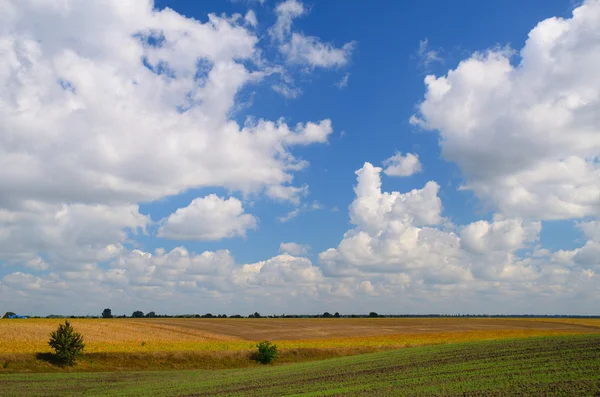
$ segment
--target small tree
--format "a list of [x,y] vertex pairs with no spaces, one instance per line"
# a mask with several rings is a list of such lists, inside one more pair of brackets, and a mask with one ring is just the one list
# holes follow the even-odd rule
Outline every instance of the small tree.
[[339,312],[335,312],[334,317],[335,318],[340,318],[340,316]]
[[277,350],[277,346],[268,341],[263,341],[257,344],[258,351],[256,355],[256,360],[263,364],[269,364],[273,362],[277,358],[278,354]]
[[369,315],[369,317],[379,317],[379,315],[375,312],[370,312]]
[[60,324],[57,330],[50,333],[49,346],[55,350],[55,355],[59,362],[64,365],[74,365],[77,357],[81,355],[85,346],[82,335],[76,332],[70,324],[69,321],[65,321],[65,324]]
[[144,317],[144,313],[143,312],[138,310],[133,312],[131,317],[134,318],[142,318]]
[[107,308],[103,310],[102,315],[103,318],[113,318],[112,312],[110,308]]

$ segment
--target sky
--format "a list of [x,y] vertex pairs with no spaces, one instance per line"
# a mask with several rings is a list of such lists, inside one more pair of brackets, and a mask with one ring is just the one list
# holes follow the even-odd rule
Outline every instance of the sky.
[[60,314],[99,315],[105,307],[120,315],[138,310],[169,314],[186,313],[265,314],[338,312],[342,313],[541,314],[600,314],[600,297],[600,35],[600,1],[417,1],[387,2],[234,0],[193,2],[178,0],[0,0],[0,310],[37,315]]

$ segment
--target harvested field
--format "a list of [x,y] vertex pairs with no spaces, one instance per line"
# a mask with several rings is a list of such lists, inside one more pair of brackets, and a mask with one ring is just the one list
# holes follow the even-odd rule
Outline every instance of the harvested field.
[[600,335],[578,335],[576,336],[455,344],[404,349],[300,364],[221,371],[170,371],[167,377],[163,372],[130,372],[87,374],[21,374],[0,376],[0,388],[4,397],[19,396],[165,396],[271,396],[292,395],[315,396],[331,395],[358,396],[388,395],[407,396],[502,396],[510,395],[555,396],[589,396],[600,395]]
[[[549,321],[545,319],[426,318],[406,318],[344,319],[72,319],[71,324],[84,335],[87,353],[118,352],[158,352],[247,350],[253,348],[257,340],[274,340],[282,349],[313,348],[385,348],[480,340],[487,340],[537,336],[564,335],[586,333],[600,333],[600,320],[557,319],[565,321]],[[50,352],[47,342],[49,333],[63,320],[51,319],[29,319],[25,320],[0,320],[0,354]]]
[[175,326],[181,329],[208,332],[220,335],[225,335],[246,340],[299,340],[374,336],[400,334],[420,334],[473,331],[502,331],[545,330],[573,332],[589,332],[585,325],[592,325],[596,331],[600,333],[600,319],[585,320],[581,322],[576,319],[556,319],[560,321],[545,321],[548,319],[459,318],[358,318],[354,319],[344,318],[342,319],[149,319],[147,323]]

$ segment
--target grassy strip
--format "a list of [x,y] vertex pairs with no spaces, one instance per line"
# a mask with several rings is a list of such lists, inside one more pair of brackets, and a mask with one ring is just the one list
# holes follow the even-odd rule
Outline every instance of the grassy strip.
[[379,395],[418,396],[434,395],[455,396],[553,395],[576,396],[598,395],[600,391],[600,335],[563,336],[441,345],[391,351],[291,365],[218,371],[127,372],[111,373],[39,374],[29,375],[21,374],[0,376],[0,388],[3,396],[62,396],[66,395],[107,396],[202,396],[218,395],[239,396],[307,396],[340,395],[363,396]]
[[[29,353],[0,354],[0,374],[16,373],[77,372],[94,372],[175,370],[196,369],[225,369],[255,367],[260,365],[250,358],[253,350],[235,350],[233,351],[186,351],[172,352],[168,351],[158,352],[124,352],[92,353],[86,354],[77,361],[77,365],[73,367],[62,367],[55,365],[53,356],[48,353],[33,354]],[[286,364],[327,359],[386,350],[390,351],[391,347],[378,348],[360,347],[282,349],[277,360],[277,364]]]

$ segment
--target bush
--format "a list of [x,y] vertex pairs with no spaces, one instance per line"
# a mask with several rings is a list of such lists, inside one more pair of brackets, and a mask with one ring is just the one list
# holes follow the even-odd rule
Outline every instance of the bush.
[[255,356],[255,360],[263,364],[269,364],[273,362],[277,357],[278,353],[277,352],[277,346],[268,341],[264,341],[257,344],[258,351]]
[[56,331],[51,332],[49,343],[50,347],[54,349],[56,358],[59,363],[63,365],[74,365],[78,356],[81,355],[85,346],[83,342],[83,338],[81,334],[77,333],[70,324],[69,321],[65,321],[65,324],[60,324]]

